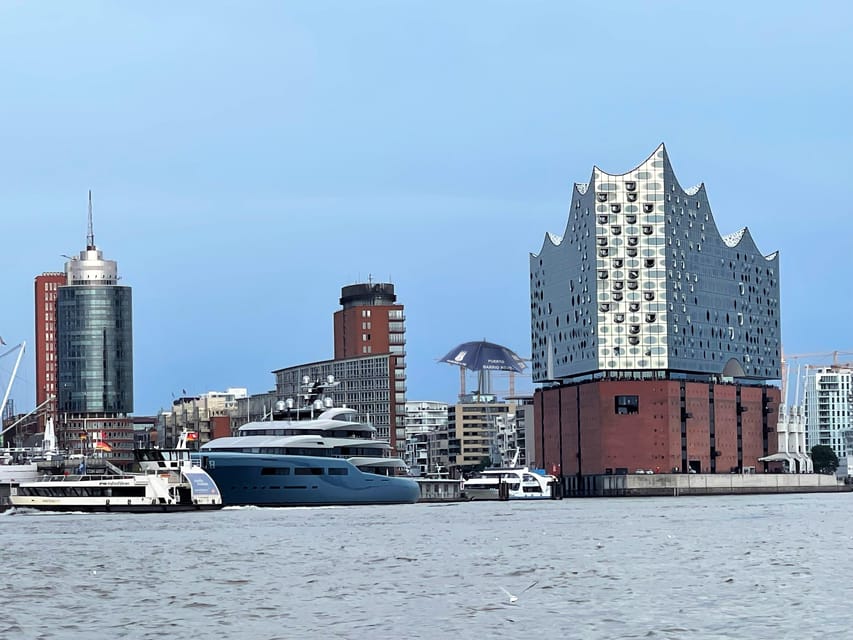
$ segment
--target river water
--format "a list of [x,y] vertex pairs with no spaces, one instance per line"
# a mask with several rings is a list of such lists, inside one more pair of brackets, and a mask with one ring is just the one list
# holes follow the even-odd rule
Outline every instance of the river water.
[[[850,638],[853,617],[850,578],[853,573],[852,494],[583,499],[521,503],[467,503],[284,509],[230,508],[217,512],[136,515],[0,513],[0,595],[0,638],[74,639],[379,638],[471,639],[506,638],[694,638]],[[504,589],[518,597],[512,604]]]

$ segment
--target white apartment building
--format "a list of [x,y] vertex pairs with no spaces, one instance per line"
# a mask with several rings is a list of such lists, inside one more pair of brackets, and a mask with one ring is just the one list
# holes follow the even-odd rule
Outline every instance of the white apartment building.
[[805,382],[806,445],[809,450],[816,445],[829,445],[841,461],[848,456],[853,456],[850,444],[845,437],[845,432],[853,430],[851,404],[853,389],[853,369],[847,366],[811,366],[807,371]]
[[238,414],[238,400],[248,398],[247,388],[229,388],[224,391],[211,391],[198,395],[185,395],[173,400],[171,411],[164,411],[159,415],[158,424],[159,439],[170,446],[176,442],[179,435],[184,429],[198,432],[199,441],[203,443],[214,438],[211,422],[213,418],[224,416],[232,417]]
[[436,401],[406,401],[405,430],[405,443],[404,460],[414,474],[421,475],[441,472],[436,467],[436,462],[431,452],[433,442],[437,433],[446,431],[448,422],[448,404]]

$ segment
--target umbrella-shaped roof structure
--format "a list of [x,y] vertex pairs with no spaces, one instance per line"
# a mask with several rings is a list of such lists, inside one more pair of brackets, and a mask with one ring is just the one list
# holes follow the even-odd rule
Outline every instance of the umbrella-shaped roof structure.
[[522,373],[526,366],[523,360],[509,348],[483,340],[462,343],[446,354],[440,361],[460,366],[476,372],[486,370],[513,371],[517,373]]
[[460,398],[465,395],[465,370],[477,371],[478,379],[477,396],[490,393],[490,371],[508,371],[512,374],[522,373],[526,367],[524,360],[507,347],[483,340],[462,343],[446,354],[440,361],[446,363],[460,366]]

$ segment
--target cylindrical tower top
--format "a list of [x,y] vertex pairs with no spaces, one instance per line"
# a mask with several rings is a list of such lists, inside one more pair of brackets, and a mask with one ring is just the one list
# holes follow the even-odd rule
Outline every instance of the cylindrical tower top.
[[65,269],[68,285],[116,285],[118,280],[117,271],[117,263],[113,260],[104,260],[102,251],[94,248],[88,248],[80,252],[79,257],[72,258],[66,262]]
[[391,305],[395,304],[396,300],[396,296],[394,292],[394,285],[390,283],[363,283],[361,284],[349,285],[342,288],[340,303],[344,309],[360,306],[368,306]]

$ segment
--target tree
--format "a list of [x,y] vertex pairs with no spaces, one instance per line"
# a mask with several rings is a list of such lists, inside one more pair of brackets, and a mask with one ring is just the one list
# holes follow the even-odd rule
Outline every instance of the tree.
[[820,473],[834,473],[838,467],[839,463],[837,456],[831,447],[826,445],[815,445],[811,450],[811,456],[815,472]]
[[477,471],[481,471],[491,467],[491,458],[488,456],[483,456],[480,461],[476,468]]

